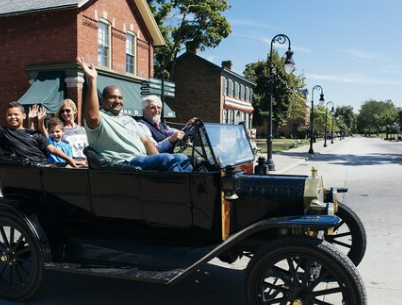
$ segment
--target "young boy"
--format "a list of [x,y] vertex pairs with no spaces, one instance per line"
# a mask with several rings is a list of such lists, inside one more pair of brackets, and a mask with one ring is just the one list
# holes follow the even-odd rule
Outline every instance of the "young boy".
[[[56,118],[50,118],[48,125],[48,132],[49,136],[47,139],[52,146],[58,148],[68,156],[72,158],[72,150],[71,145],[61,140],[64,134],[64,123],[60,119]],[[47,158],[50,163],[65,163],[66,161],[62,158],[55,155],[51,153],[47,152]]]
[[23,123],[26,116],[23,106],[17,102],[11,102],[7,108],[6,117],[7,127],[0,127],[0,148],[5,152],[16,156],[17,157],[28,159],[33,164],[44,164],[48,163],[46,156],[46,151],[66,160],[71,166],[76,167],[75,161],[59,149],[50,144],[44,136],[39,131],[31,129],[26,129],[23,127]]

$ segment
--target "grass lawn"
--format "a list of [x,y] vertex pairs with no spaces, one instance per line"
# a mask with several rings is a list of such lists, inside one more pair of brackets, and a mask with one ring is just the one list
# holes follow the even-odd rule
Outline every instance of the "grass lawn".
[[[273,142],[273,152],[278,152],[301,146],[308,145],[310,140],[306,139],[302,139],[304,140],[298,139],[274,139]],[[266,153],[267,151],[267,140],[265,139],[257,139],[256,142],[257,145],[260,150],[261,153]]]

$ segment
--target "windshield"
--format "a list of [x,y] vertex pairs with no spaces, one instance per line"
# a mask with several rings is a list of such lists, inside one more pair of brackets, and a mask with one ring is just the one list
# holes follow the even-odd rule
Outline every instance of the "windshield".
[[203,123],[211,145],[212,153],[215,157],[218,163],[219,167],[223,168],[229,165],[237,165],[248,162],[253,161],[254,157],[252,149],[244,127],[242,124],[237,125],[210,123]]

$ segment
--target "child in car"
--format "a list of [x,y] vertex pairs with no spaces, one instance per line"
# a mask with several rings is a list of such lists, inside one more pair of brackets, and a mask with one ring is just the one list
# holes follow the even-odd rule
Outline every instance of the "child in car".
[[63,159],[74,168],[76,165],[74,159],[68,156],[62,151],[49,143],[47,139],[37,130],[24,128],[23,124],[26,117],[25,111],[22,105],[17,102],[10,102],[7,108],[6,119],[7,127],[0,126],[0,147],[2,151],[14,157],[22,159],[28,162],[32,165],[42,166],[48,164],[46,152],[53,154]]
[[[48,140],[50,144],[64,152],[67,156],[72,157],[72,149],[70,145],[66,142],[62,141],[62,138],[64,134],[64,123],[60,119],[56,118],[50,118],[48,125],[48,132],[49,136],[47,140]],[[66,161],[62,158],[55,155],[51,153],[47,152],[46,154],[49,162],[52,163],[65,163]]]

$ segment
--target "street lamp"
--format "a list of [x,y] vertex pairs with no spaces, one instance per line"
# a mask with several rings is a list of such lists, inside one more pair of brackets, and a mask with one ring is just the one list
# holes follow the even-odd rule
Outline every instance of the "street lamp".
[[275,171],[275,165],[272,158],[272,141],[273,143],[272,127],[273,99],[273,77],[274,79],[273,70],[273,44],[276,42],[283,44],[288,40],[288,49],[285,54],[286,54],[286,58],[284,68],[287,74],[293,73],[295,65],[293,59],[292,60],[293,51],[291,51],[291,44],[290,40],[287,35],[281,34],[277,34],[271,41],[270,54],[269,77],[269,86],[270,90],[269,103],[269,109],[268,128],[267,135],[268,133],[267,144],[267,159],[266,164],[269,171]]
[[333,111],[332,116],[332,122],[331,137],[331,144],[334,144],[334,124],[335,114]]
[[[328,111],[328,104],[331,104],[332,106],[331,113],[335,112],[334,111],[334,105],[332,101],[328,101],[326,104],[326,109],[325,126],[324,139],[324,143],[323,147],[327,147],[327,142],[326,144],[327,138],[327,127]],[[333,137],[333,132],[331,138],[332,139]],[[333,124],[332,127],[333,129]]]
[[313,140],[314,136],[313,135],[313,131],[314,107],[314,90],[321,90],[320,98],[319,100],[321,105],[325,100],[324,101],[324,97],[323,88],[319,85],[315,85],[312,89],[311,111],[310,116],[310,148],[308,152],[310,154],[314,154],[313,145]]

